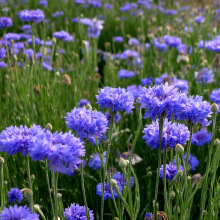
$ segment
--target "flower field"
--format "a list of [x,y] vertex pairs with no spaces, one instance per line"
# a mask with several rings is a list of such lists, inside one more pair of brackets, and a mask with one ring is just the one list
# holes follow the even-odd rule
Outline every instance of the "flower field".
[[123,1],[115,0],[0,0],[0,220],[154,220],[192,220],[197,219],[220,220],[220,69],[220,2],[216,1],[178,0],[180,1],[150,0]]

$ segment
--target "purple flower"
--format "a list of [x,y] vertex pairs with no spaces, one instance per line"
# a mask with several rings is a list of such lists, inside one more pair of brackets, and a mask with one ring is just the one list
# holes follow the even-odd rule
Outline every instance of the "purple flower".
[[188,88],[189,88],[188,83],[188,81],[187,80],[177,79],[176,75],[173,79],[172,85],[176,88],[179,90],[177,91],[183,92],[187,92]]
[[12,155],[16,153],[21,152],[23,156],[27,156],[30,146],[31,148],[36,140],[36,136],[44,132],[44,128],[43,130],[40,126],[33,125],[31,128],[21,125],[20,127],[16,127],[12,126],[6,128],[0,135],[0,151],[2,152],[6,152],[9,154],[7,155]]
[[[116,123],[118,123],[120,121],[121,117],[120,113],[118,112],[114,117],[115,124]],[[112,123],[111,122],[111,116],[108,111],[105,113],[105,115],[108,121],[108,124]]]
[[111,4],[106,3],[104,6],[105,9],[109,9],[109,10],[113,8],[113,5]]
[[48,4],[49,3],[45,0],[40,0],[39,3],[39,5],[46,7]]
[[64,40],[70,36],[69,33],[63,30],[62,31],[56,32],[53,33],[53,36],[58,39]]
[[211,51],[219,53],[220,51],[220,39],[214,39],[214,40],[206,42],[205,44],[205,48],[208,50],[212,50]]
[[0,219],[9,220],[40,220],[38,214],[36,213],[32,213],[28,207],[24,206],[25,207],[21,206],[18,207],[16,203],[14,206],[10,206],[9,208],[4,207],[4,209],[1,213],[0,215]]
[[[89,168],[90,166],[93,170],[97,170],[101,168],[102,167],[101,158],[100,158],[98,153],[92,153],[94,154],[90,155]],[[102,156],[103,158],[104,164],[106,164],[106,159],[105,155],[106,157],[106,152],[103,152]]]
[[135,38],[130,38],[128,42],[129,45],[134,46],[138,46],[139,45],[139,41]]
[[199,24],[203,23],[205,21],[205,17],[201,16],[197,16],[195,19],[195,22]]
[[165,72],[164,74],[160,75],[162,76],[160,77],[155,78],[155,84],[157,85],[161,85],[163,82],[164,78],[168,76]]
[[87,105],[87,104],[91,104],[90,103],[89,101],[85,99],[81,99],[80,102],[77,103],[77,107],[83,107]]
[[2,35],[4,36],[2,37],[8,41],[13,40],[13,41],[17,41],[20,40],[20,35],[16,33],[7,33],[6,35]]
[[140,93],[141,93],[143,87],[140,85],[138,86],[134,85],[130,85],[132,86],[128,86],[126,89],[126,91],[130,92],[133,96],[135,100],[139,97],[140,97]]
[[213,70],[209,70],[208,68],[204,68],[199,71],[200,72],[195,72],[195,78],[198,80],[195,82],[200,83],[206,84],[208,83],[212,83],[214,80],[214,75]]
[[98,103],[101,107],[101,109],[103,109],[107,108],[116,113],[117,112],[120,110],[121,111],[125,111],[128,113],[130,113],[134,107],[133,105],[134,103],[134,98],[132,94],[124,89],[119,88],[103,87],[105,88],[101,89],[98,95],[96,95],[97,101],[98,99],[97,105]]
[[124,69],[122,69],[118,72],[118,76],[121,80],[121,78],[126,78],[126,79],[134,77],[135,75],[133,71],[129,71]]
[[49,162],[49,166],[51,170],[71,176],[74,174],[75,170],[79,167],[82,162],[81,157],[85,156],[85,151],[84,146],[80,139],[74,136],[71,132],[65,133],[60,132],[60,133],[56,132],[52,134],[48,129],[45,133],[41,133],[36,136],[36,140],[33,145],[33,146],[29,148],[29,154],[34,161],[47,159]]
[[153,217],[151,213],[146,213],[145,218],[144,220],[152,220],[152,216]]
[[7,66],[7,65],[4,61],[0,61],[0,68],[8,67]]
[[67,125],[69,128],[74,130],[81,139],[85,138],[89,140],[94,144],[95,144],[95,135],[97,138],[101,138],[107,130],[109,128],[107,127],[108,123],[107,119],[103,113],[95,110],[93,112],[91,109],[81,108],[76,108],[76,107],[69,113],[67,113],[67,117],[65,117]]
[[24,22],[31,22],[40,23],[45,17],[44,13],[43,11],[39,9],[35,10],[29,10],[25,9],[23,10],[19,13],[19,15],[20,19]]
[[12,19],[8,17],[0,17],[0,29],[7,27],[8,28],[12,26]]
[[149,78],[145,78],[141,80],[142,85],[148,85],[148,86],[152,85],[153,81],[153,77],[147,77]]
[[211,114],[212,114],[210,109],[211,107],[210,103],[206,101],[202,101],[204,97],[200,96],[195,96],[197,97],[190,96],[187,100],[187,102],[184,110],[178,117],[179,120],[188,120],[191,124],[195,125],[197,123],[201,124],[204,127],[208,126],[211,122],[206,119],[211,118]]
[[[172,181],[172,180],[176,174],[177,172],[177,166],[173,164],[172,166],[171,162],[168,164],[166,164],[166,179],[170,180],[168,181]],[[164,179],[163,178],[163,165],[162,165],[159,171],[159,174],[160,178]],[[183,168],[181,164],[180,166],[180,170],[184,171],[183,170]]]
[[[86,210],[85,206],[80,206],[77,204],[74,203],[69,206],[71,207],[66,208],[64,212],[64,214],[65,220],[87,220],[86,211]],[[89,208],[86,209],[89,211],[89,215],[91,220],[94,220],[94,215],[92,210],[89,210]]]
[[53,15],[54,18],[59,17],[64,15],[64,12],[62,11],[56,11]]
[[12,203],[17,200],[19,203],[23,200],[23,195],[21,191],[17,188],[10,188],[12,189],[8,192],[9,202]]
[[211,142],[212,138],[212,133],[210,132],[209,134],[206,129],[202,129],[196,133],[195,132],[192,136],[192,145],[198,146],[202,146],[201,147],[205,145],[205,144],[209,144]]
[[165,37],[164,35],[164,41],[170,48],[175,47],[179,47],[177,46],[181,45],[181,38],[173,36],[166,35]]
[[[119,173],[121,172],[117,172],[113,174],[112,179],[116,180],[118,185],[121,185],[123,189],[123,185],[127,186],[126,185],[126,178],[123,177],[123,174]],[[131,175],[130,180],[130,187],[132,188],[134,185],[134,179]]]
[[116,42],[121,43],[123,42],[123,37],[119,36],[113,36],[113,40]]
[[155,37],[153,41],[153,44],[155,47],[163,52],[166,50],[167,46],[167,45],[162,38],[157,38]]
[[142,88],[140,95],[141,100],[139,101],[141,105],[141,108],[145,108],[145,118],[150,118],[155,119],[155,117],[159,117],[163,114],[166,114],[168,118],[172,118],[172,114],[176,117],[178,117],[185,108],[185,105],[187,101],[187,96],[183,93],[178,92],[178,89],[173,86],[169,86],[167,82],[166,81],[165,85],[154,86],[147,89],[148,88]]
[[[185,145],[188,140],[189,140],[190,134],[190,133],[187,127],[183,124],[173,123],[167,119],[165,119],[163,128],[162,145],[162,150],[169,146],[170,148],[174,149],[177,144]],[[153,121],[151,125],[146,125],[144,131],[143,130],[144,135],[143,138],[148,146],[151,147],[151,151],[152,150],[156,148],[159,148],[159,126],[158,119],[157,121]]]
[[220,88],[217,89],[217,88],[213,90],[212,91],[210,95],[210,99],[214,102],[218,104],[220,104]]
[[0,48],[0,59],[1,59],[5,58],[6,54],[6,49],[1,47]]

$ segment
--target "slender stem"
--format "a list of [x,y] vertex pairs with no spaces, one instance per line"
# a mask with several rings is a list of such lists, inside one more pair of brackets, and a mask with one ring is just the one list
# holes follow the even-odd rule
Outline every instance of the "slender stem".
[[48,189],[49,197],[51,205],[52,210],[52,214],[54,217],[54,207],[52,199],[51,191],[50,186],[49,176],[48,171],[48,164],[46,159],[45,162],[45,166],[46,178]]
[[156,181],[155,194],[154,211],[154,219],[156,219],[157,213],[157,198],[158,194],[159,178],[159,170],[161,166],[161,161],[162,145],[163,131],[164,119],[162,116],[159,120],[159,142],[158,159],[158,167]]
[[200,208],[200,219],[202,220],[203,218],[203,209],[204,211],[207,196],[208,184],[208,177],[210,169],[211,159],[214,143],[215,137],[215,133],[216,119],[217,113],[213,113],[213,117],[212,132],[212,141],[210,146],[209,149],[208,161],[206,167],[205,179],[203,186],[201,195]]
[[[186,169],[188,166],[188,162],[190,154],[191,149],[191,145],[193,130],[193,126],[190,126],[190,139],[187,145],[187,152],[186,161],[185,159]],[[186,171],[187,173],[187,170]]]
[[8,48],[8,45],[6,37],[6,28],[4,32],[5,37],[5,41],[7,54],[8,62],[10,71],[13,73],[12,67],[11,64],[10,56]]
[[167,214],[167,206],[168,204],[167,199],[167,195],[166,180],[166,155],[167,153],[166,148],[163,153],[163,175],[164,189],[164,209]]
[[4,206],[4,176],[3,167],[3,163],[0,164],[1,176],[0,190],[1,194],[1,212],[3,210]]
[[[33,194],[32,186],[32,182],[30,172],[30,168],[29,157],[27,154],[26,161],[26,167],[27,171],[28,181],[29,188],[32,192]],[[34,208],[33,196],[31,197],[30,206],[31,210],[35,209]]]
[[90,220],[90,216],[89,213],[87,206],[88,208],[87,203],[85,190],[84,179],[84,170],[83,161],[80,166],[81,172],[81,182],[83,195],[84,205],[85,203],[86,212],[87,220]]
[[58,220],[58,200],[57,196],[58,190],[58,172],[55,173],[54,182],[54,193],[55,207],[55,220]]

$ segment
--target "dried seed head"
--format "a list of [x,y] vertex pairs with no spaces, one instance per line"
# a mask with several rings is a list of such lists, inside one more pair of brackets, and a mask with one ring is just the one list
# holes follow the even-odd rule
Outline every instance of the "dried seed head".
[[62,83],[66,85],[71,85],[71,80],[69,76],[70,75],[64,74],[62,79]]

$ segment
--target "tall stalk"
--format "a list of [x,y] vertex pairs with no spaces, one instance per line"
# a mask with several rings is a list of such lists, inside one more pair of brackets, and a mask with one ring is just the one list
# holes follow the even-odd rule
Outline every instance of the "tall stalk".
[[[166,213],[167,211],[167,203],[168,205],[167,196],[166,179],[166,153],[167,155],[166,148],[163,153],[163,175],[164,189],[164,209]],[[158,171],[159,173],[159,168]]]
[[58,190],[58,172],[56,172],[54,176],[54,193],[55,207],[55,220],[58,220],[58,200],[57,196]]
[[158,194],[159,178],[159,170],[161,166],[161,162],[162,146],[162,142],[163,132],[164,118],[162,117],[160,117],[159,122],[159,142],[158,159],[158,165],[157,174],[156,181],[155,192],[154,209],[154,219],[156,219],[157,213],[157,200]]
[[4,160],[1,156],[0,158],[0,174],[1,180],[0,185],[1,199],[1,211],[3,210],[4,206],[4,175],[3,168]]
[[[26,159],[26,167],[27,171],[28,181],[29,188],[32,192],[33,194],[32,186],[32,182],[30,172],[30,168],[29,157],[27,154]],[[32,206],[34,206],[33,197],[32,195],[30,203],[31,205],[31,209],[32,211],[34,207]]]

